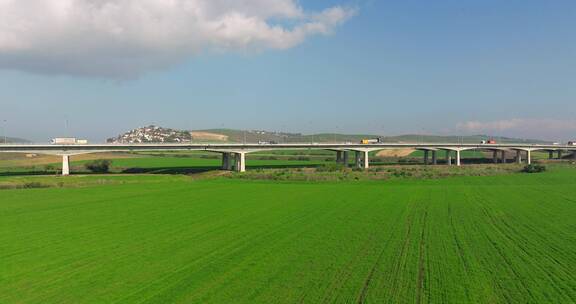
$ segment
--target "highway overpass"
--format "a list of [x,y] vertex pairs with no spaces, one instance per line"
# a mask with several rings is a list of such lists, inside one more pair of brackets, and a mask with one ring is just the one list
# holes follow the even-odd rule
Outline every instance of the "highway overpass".
[[424,164],[437,164],[437,151],[446,151],[446,164],[461,166],[461,152],[469,150],[492,151],[494,163],[505,162],[509,153],[513,153],[516,162],[521,163],[525,162],[530,164],[532,159],[531,153],[535,151],[548,151],[550,159],[556,156],[561,157],[562,153],[570,153],[576,161],[576,146],[566,145],[516,144],[472,144],[450,143],[385,143],[367,144],[345,143],[293,143],[289,144],[99,144],[77,145],[0,144],[0,153],[25,153],[59,155],[63,158],[62,175],[70,175],[70,158],[76,155],[107,152],[163,151],[202,151],[213,152],[222,154],[222,169],[242,172],[246,171],[246,154],[263,151],[294,150],[327,150],[335,152],[337,163],[349,164],[350,153],[354,153],[355,167],[369,169],[369,152],[398,149],[411,149],[424,151]]

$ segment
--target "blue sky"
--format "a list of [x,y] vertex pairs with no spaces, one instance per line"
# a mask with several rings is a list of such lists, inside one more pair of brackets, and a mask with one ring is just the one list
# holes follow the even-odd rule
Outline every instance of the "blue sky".
[[[489,134],[566,140],[576,136],[576,58],[576,1],[493,1],[316,1],[304,0],[299,2],[306,12],[317,12],[336,6],[355,9],[355,15],[335,27],[331,35],[311,35],[295,45],[280,49],[264,48],[202,52],[188,56],[181,62],[140,72],[134,77],[121,78],[54,71],[37,71],[6,64],[0,70],[0,120],[6,119],[7,134],[45,142],[51,137],[69,135],[100,141],[132,128],[153,123],[168,127],[187,129],[224,128],[277,130],[299,132],[375,133],[385,135],[409,133],[445,134]],[[65,131],[65,120],[69,121],[68,135]],[[3,55],[0,42],[0,68]],[[36,54],[33,60],[45,58]],[[90,62],[90,53],[83,60]],[[4,25],[0,20],[0,34]]]

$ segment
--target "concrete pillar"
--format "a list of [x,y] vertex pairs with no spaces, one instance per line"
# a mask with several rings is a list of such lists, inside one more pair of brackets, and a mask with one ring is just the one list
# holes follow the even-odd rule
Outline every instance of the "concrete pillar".
[[342,163],[343,158],[342,153],[342,151],[337,151],[336,154],[336,163],[338,164]]
[[495,150],[493,152],[493,163],[497,163],[498,161],[498,152],[499,151]]
[[236,166],[235,168],[237,172],[245,172],[246,170],[245,153],[241,152],[242,153],[236,153]]
[[227,163],[228,161],[228,157],[227,153],[222,153],[222,163],[221,168],[222,170],[226,170],[228,165]]
[[432,163],[433,165],[437,165],[437,151],[432,151]]
[[429,152],[428,150],[424,150],[424,165],[428,165],[429,163]]
[[458,150],[456,152],[456,166],[461,166],[461,152],[462,151]]
[[62,174],[63,176],[67,176],[70,175],[70,159],[69,155],[63,155],[62,168]]
[[349,162],[349,151],[343,151],[343,162],[344,166],[348,166]]
[[232,166],[231,157],[231,153],[223,153],[222,156],[222,170],[231,170]]
[[506,152],[507,151],[502,151],[501,154],[501,163],[505,164],[507,163]]
[[361,152],[357,151],[355,151],[355,166],[356,168],[360,168],[362,167],[361,162]]
[[562,159],[562,153],[563,155],[562,151],[558,151],[557,153],[558,157],[558,159]]
[[527,164],[530,165],[531,163],[531,152],[529,149],[527,152],[526,150],[527,160]]
[[452,165],[452,151],[447,150],[446,153],[446,164],[450,166]]
[[517,164],[521,164],[522,162],[522,158],[521,151],[519,150],[515,151],[517,152],[516,159]]
[[368,151],[364,151],[363,154],[364,154],[363,161],[363,167],[364,169],[368,169],[369,167],[369,153]]
[[553,159],[554,158],[554,154],[553,151],[548,151],[549,153],[549,159]]

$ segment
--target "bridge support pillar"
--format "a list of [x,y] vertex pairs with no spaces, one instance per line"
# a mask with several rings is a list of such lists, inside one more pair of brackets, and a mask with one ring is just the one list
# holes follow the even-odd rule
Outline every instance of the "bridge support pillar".
[[446,164],[449,166],[453,165],[452,164],[452,151],[446,150]]
[[557,154],[558,159],[562,159],[563,154],[562,151],[558,151]]
[[424,165],[428,165],[429,163],[429,152],[428,150],[424,150]]
[[369,152],[367,151],[363,151],[364,156],[363,157],[363,167],[364,169],[368,169],[369,167]]
[[222,156],[222,170],[226,170],[231,171],[232,169],[231,153],[223,153]]
[[498,163],[498,152],[499,151],[495,150],[493,152],[493,163]]
[[341,151],[336,151],[336,162],[337,164],[341,164],[343,160],[343,152]]
[[530,165],[531,163],[531,152],[529,149],[527,152],[526,150],[527,164]]
[[507,163],[506,152],[507,151],[502,151],[501,154],[501,162],[502,164],[506,164]]
[[63,155],[62,168],[62,176],[66,176],[70,175],[70,159],[69,155]]
[[553,159],[554,157],[554,152],[553,151],[549,151],[549,159]]
[[343,151],[343,164],[346,168],[348,166],[349,162],[349,151]]
[[437,165],[438,164],[437,155],[437,151],[432,151],[432,163],[433,165]]
[[361,168],[362,166],[361,161],[362,163],[361,156],[361,152],[359,151],[355,151],[355,167],[357,168]]
[[517,150],[516,153],[516,162],[517,164],[521,164],[522,162],[522,155],[520,150]]
[[235,154],[236,162],[235,170],[238,172],[245,172],[246,170],[246,164],[245,157],[246,153],[242,152]]
[[458,150],[456,152],[456,166],[461,166],[461,152],[462,151]]

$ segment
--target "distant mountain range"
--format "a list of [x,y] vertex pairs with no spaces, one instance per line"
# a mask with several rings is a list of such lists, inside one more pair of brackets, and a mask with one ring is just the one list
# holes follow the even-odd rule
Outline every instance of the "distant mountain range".
[[326,133],[307,135],[295,133],[272,132],[266,131],[246,131],[226,129],[210,129],[200,131],[202,132],[225,135],[230,142],[243,142],[274,141],[279,143],[304,142],[358,142],[363,139],[372,138],[380,138],[385,142],[400,143],[398,142],[415,143],[419,142],[434,143],[458,142],[467,143],[478,143],[484,140],[493,139],[500,143],[538,143],[542,144],[551,142],[541,140],[512,138],[506,137],[497,137],[486,135],[451,136],[425,135],[412,134],[395,136],[382,136],[371,134],[348,134]]
[[[19,143],[30,143],[31,141],[25,139],[12,137],[6,137],[6,143],[12,143],[10,144]],[[3,144],[5,141],[4,136],[0,137],[0,144]]]
[[278,132],[262,130],[211,129],[191,131],[178,130],[154,126],[149,126],[138,128],[107,140],[112,143],[138,143],[155,142],[174,143],[197,142],[225,142],[242,143],[273,142],[282,143],[315,142],[323,143],[332,142],[358,142],[362,139],[371,138],[380,138],[385,142],[397,143],[401,142],[410,143],[424,142],[429,143],[455,142],[470,143],[478,143],[484,140],[493,139],[500,143],[551,143],[546,141],[530,139],[524,139],[504,137],[496,137],[487,135],[453,136],[424,135],[412,134],[396,136],[382,136],[367,134],[343,134],[327,133],[308,135],[297,133]]

